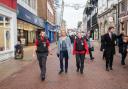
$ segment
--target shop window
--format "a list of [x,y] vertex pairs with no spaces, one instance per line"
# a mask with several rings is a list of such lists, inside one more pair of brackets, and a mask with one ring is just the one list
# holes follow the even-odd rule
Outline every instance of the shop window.
[[10,18],[6,17],[0,16],[0,24],[1,22],[0,27],[0,52],[7,50],[10,50],[11,45],[10,42],[10,37],[11,39],[10,34]]
[[2,16],[0,16],[0,27],[3,27],[4,25],[4,17]]

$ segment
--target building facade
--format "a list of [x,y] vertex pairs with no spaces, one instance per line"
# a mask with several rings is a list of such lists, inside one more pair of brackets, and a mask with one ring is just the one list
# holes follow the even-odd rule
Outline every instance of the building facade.
[[37,11],[37,0],[18,0],[17,3],[17,27],[18,31],[17,32],[18,36],[18,40],[21,40],[22,44],[24,44],[26,46],[33,45],[33,44],[35,40],[36,35],[36,31],[39,27],[40,30],[40,28],[42,29],[45,27],[44,24],[43,18],[42,20],[39,16],[38,18]]
[[99,34],[100,36],[106,33],[107,33],[109,25],[110,26],[114,26],[115,28],[115,33],[118,34],[119,34],[119,30],[118,15],[119,11],[118,10],[118,6],[119,0],[104,0],[104,2],[101,0],[99,0],[98,3],[98,17],[99,31],[100,29]]
[[0,0],[0,41],[1,39],[0,44],[0,61],[7,59],[11,57],[14,57],[14,45],[15,45],[17,41],[17,35],[16,37],[17,32],[16,34],[17,29],[16,22],[17,22],[16,19],[16,0]]
[[97,17],[98,9],[97,10],[98,4],[98,0],[87,0],[86,6],[83,13],[84,17],[83,15],[83,21],[84,23],[82,24],[85,24],[86,28],[85,27],[83,28],[87,31],[84,32],[90,32],[91,35],[94,40],[100,39],[99,38],[99,30]]
[[37,11],[40,18],[41,16],[42,20],[43,18],[45,22],[45,30],[48,37],[50,41],[50,42],[54,42],[56,38],[55,25],[56,20],[55,19],[55,15],[56,17],[55,13],[55,9],[54,5],[55,1],[53,0],[39,0],[37,1],[38,5]]
[[120,11],[119,16],[120,30],[120,32],[124,31],[128,37],[128,1],[126,0],[122,0],[119,4],[119,13]]

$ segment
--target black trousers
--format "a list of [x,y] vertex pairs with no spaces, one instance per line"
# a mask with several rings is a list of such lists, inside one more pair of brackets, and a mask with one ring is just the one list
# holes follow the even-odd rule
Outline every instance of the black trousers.
[[127,55],[127,52],[121,53],[122,55],[122,57],[121,64],[125,64],[125,60]]
[[84,66],[85,54],[76,54],[76,65],[78,70],[79,68],[81,72],[83,72]]
[[63,67],[64,66],[63,63],[65,60],[65,71],[69,70],[68,69],[68,51],[60,51],[60,69],[63,71],[64,70]]
[[113,60],[114,54],[109,54],[111,55],[106,55],[106,68],[110,67],[111,68],[112,68],[113,62]]
[[91,48],[89,48],[89,53],[91,61],[93,58]]
[[102,56],[104,60],[105,58],[105,54],[106,56],[105,51],[103,51],[103,56]]
[[48,53],[37,53],[37,57],[39,64],[39,65],[41,72],[41,77],[44,76],[45,76],[46,72],[46,64]]

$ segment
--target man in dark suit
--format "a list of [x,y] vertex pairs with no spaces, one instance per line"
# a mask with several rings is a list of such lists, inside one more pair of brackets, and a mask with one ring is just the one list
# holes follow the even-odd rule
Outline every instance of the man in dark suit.
[[104,47],[106,48],[104,48],[105,52],[106,66],[106,71],[109,71],[109,67],[111,71],[112,70],[114,69],[112,67],[113,63],[113,59],[115,52],[116,39],[116,35],[113,33],[114,29],[115,28],[111,26],[111,27],[108,28],[108,34],[107,32],[104,36],[104,39],[105,43],[106,43]]

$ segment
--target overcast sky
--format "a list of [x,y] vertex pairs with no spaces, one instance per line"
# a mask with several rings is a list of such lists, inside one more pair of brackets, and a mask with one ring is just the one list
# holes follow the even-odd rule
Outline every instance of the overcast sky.
[[[75,10],[74,8],[69,7],[65,7],[64,10],[64,18],[63,16],[64,20],[66,20],[67,29],[68,28],[76,28],[77,26],[78,21],[82,21],[83,13],[84,8],[80,8],[79,10]],[[64,0],[65,4],[78,4],[85,5],[87,0]]]

